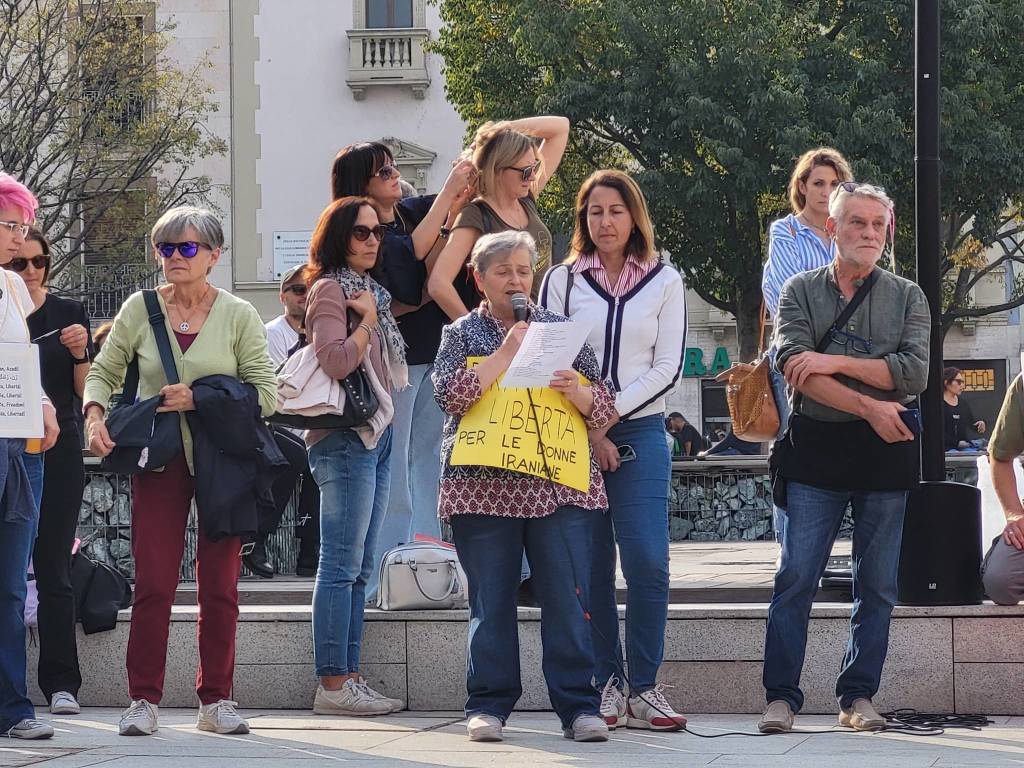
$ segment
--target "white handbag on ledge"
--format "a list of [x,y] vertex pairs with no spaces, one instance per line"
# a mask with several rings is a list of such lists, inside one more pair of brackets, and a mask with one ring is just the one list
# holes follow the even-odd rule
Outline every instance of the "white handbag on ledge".
[[384,554],[380,566],[378,593],[376,607],[382,610],[395,610],[465,609],[468,605],[468,594],[466,577],[453,547],[433,541],[415,541],[391,549]]

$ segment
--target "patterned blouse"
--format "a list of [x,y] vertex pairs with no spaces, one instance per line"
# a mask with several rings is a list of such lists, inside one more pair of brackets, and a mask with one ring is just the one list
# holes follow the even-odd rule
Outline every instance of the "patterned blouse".
[[[483,396],[477,372],[467,368],[467,358],[488,356],[500,347],[506,335],[505,326],[490,313],[486,303],[444,328],[440,347],[432,375],[436,401],[446,414],[441,450],[442,475],[439,499],[439,515],[443,519],[460,514],[480,514],[504,517],[533,518],[550,515],[560,506],[574,505],[586,509],[601,510],[608,506],[602,475],[595,457],[591,453],[589,493],[533,476],[497,468],[478,466],[451,466],[450,461],[461,417]],[[589,429],[605,427],[614,415],[614,395],[600,379],[600,368],[592,348],[587,344],[583,348],[572,366],[592,383],[594,406],[590,418],[584,419]],[[539,322],[566,322],[567,318],[530,303],[530,318]]]

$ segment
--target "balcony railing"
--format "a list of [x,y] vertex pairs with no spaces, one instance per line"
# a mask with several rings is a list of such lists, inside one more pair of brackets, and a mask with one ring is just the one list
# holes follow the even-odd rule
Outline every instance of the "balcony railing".
[[430,35],[427,29],[412,28],[408,29],[365,29],[348,31],[350,52],[348,77],[346,81],[356,100],[363,100],[367,87],[378,85],[397,85],[411,88],[415,98],[423,99],[430,80],[426,69],[424,45]]

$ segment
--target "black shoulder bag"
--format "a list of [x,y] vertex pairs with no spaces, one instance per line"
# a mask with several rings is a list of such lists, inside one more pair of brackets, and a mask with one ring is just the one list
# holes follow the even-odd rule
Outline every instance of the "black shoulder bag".
[[[328,429],[353,428],[366,424],[379,408],[379,402],[363,366],[372,364],[364,361],[358,365],[353,372],[339,382],[345,391],[345,401],[343,414],[324,414],[316,416],[306,416],[295,414],[274,413],[266,420],[272,425],[277,425],[300,429]],[[299,340],[288,355],[294,354],[309,343],[304,330],[299,335]],[[349,336],[359,324],[357,320],[353,326],[352,311],[348,311]]]
[[[176,412],[156,412],[163,399],[160,394],[136,403],[139,375],[137,355],[128,366],[122,395],[118,403],[109,413],[106,419],[106,426],[115,447],[111,453],[102,459],[101,469],[118,474],[135,474],[165,466],[183,451],[180,427],[180,414]],[[150,323],[160,355],[168,384],[178,384],[179,380],[162,312],[155,289],[145,289],[143,293]]]
[[[786,459],[792,452],[792,444],[790,440],[791,421],[797,414],[801,396],[798,392],[794,399],[794,407],[784,436],[772,444],[769,459],[769,473],[774,504],[785,511],[788,503],[785,478],[780,474]],[[877,270],[873,270],[858,289],[848,304],[817,343],[814,351],[820,354],[828,347],[833,331],[843,328],[870,291],[874,284]]]

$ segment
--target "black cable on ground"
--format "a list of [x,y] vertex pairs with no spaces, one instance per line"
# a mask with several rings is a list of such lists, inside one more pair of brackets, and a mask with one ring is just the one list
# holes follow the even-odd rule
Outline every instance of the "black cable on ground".
[[946,729],[964,729],[978,731],[985,726],[995,724],[984,715],[974,714],[933,713],[923,713],[913,709],[903,708],[880,714],[888,721],[885,730],[911,733],[921,735],[942,735]]

